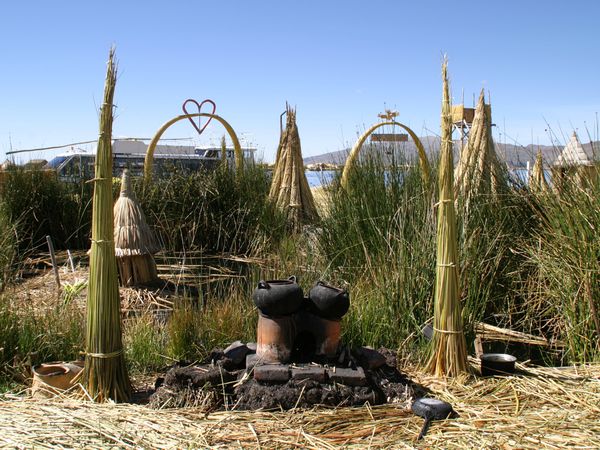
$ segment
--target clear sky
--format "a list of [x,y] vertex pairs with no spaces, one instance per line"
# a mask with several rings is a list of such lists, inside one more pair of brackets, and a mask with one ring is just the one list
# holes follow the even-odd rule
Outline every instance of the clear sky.
[[[9,150],[64,144],[96,138],[108,50],[114,43],[119,64],[114,136],[151,137],[162,123],[180,113],[185,98],[212,98],[217,104],[217,111],[269,161],[273,160],[279,135],[279,116],[287,101],[296,106],[304,157],[342,149],[352,144],[358,131],[375,122],[385,106],[401,111],[398,119],[422,135],[438,133],[441,94],[440,65],[443,52],[448,55],[454,102],[460,103],[463,91],[468,105],[483,86],[491,95],[497,139],[523,144],[548,143],[547,122],[561,139],[576,127],[585,142],[585,123],[593,130],[600,107],[600,0],[493,1],[294,1],[78,1],[3,1],[0,47],[3,63],[0,72],[0,159]],[[224,133],[215,122],[210,124],[200,143],[209,144]],[[182,123],[169,132],[171,137],[195,136],[190,124]]]

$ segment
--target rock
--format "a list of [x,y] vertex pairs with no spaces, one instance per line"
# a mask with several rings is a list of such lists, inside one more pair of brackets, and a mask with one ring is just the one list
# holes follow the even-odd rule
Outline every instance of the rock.
[[254,367],[254,379],[261,382],[274,383],[279,383],[288,381],[290,377],[290,371],[288,365],[276,364],[270,365],[259,365]]
[[260,357],[254,353],[249,353],[246,357],[246,370],[249,371],[253,369],[260,361]]
[[378,349],[378,352],[384,356],[385,357],[387,366],[391,367],[392,368],[397,369],[398,362],[397,361],[397,352],[388,348],[382,347]]
[[427,340],[427,341],[431,341],[433,337],[433,326],[430,324],[426,324],[421,330],[421,332],[423,335]]
[[249,342],[247,343],[246,344],[247,349],[248,348],[251,353],[256,353],[257,347],[257,343],[253,342]]
[[359,347],[353,352],[360,365],[364,368],[369,370],[373,370],[381,367],[386,364],[386,358],[382,354],[375,350],[371,348],[367,347]]
[[172,369],[165,375],[163,385],[170,388],[202,388],[207,384],[216,387],[234,380],[235,376],[220,367],[209,367],[191,366],[189,367],[177,367]]
[[296,381],[309,379],[316,381],[320,383],[324,383],[326,379],[326,370],[321,366],[302,366],[292,368],[291,373],[291,378]]
[[329,381],[342,384],[349,386],[367,386],[367,381],[365,373],[362,367],[357,367],[356,369],[346,368],[337,368],[328,370]]
[[229,358],[234,365],[240,367],[242,366],[246,358],[246,356],[250,351],[246,345],[240,341],[235,341],[226,348],[223,352],[225,358]]
[[334,407],[343,406],[357,406],[364,405],[367,401],[371,405],[381,404],[385,400],[378,390],[367,386],[352,386],[324,384],[308,379],[298,381],[290,379],[287,383],[273,384],[263,384],[252,379],[247,382],[239,385],[235,389],[236,401],[236,409],[243,410],[255,410],[260,408],[265,409],[287,410],[295,408],[312,408],[316,404]]

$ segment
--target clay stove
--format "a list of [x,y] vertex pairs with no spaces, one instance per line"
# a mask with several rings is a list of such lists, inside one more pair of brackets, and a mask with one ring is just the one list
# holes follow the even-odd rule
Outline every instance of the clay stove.
[[253,295],[253,299],[259,311],[257,331],[257,346],[256,355],[263,363],[314,362],[326,362],[336,357],[339,349],[341,332],[341,320],[349,307],[349,296],[347,291],[326,284],[320,281],[313,287],[305,299],[294,275],[287,280],[260,281]]
[[235,405],[236,409],[284,409],[311,407],[315,405],[344,406],[362,405],[367,402],[372,405],[390,402],[408,404],[413,394],[408,381],[396,368],[395,352],[385,349],[376,350],[366,347],[349,348],[340,342],[342,318],[349,308],[349,292],[318,281],[305,297],[294,276],[286,280],[261,281],[252,295],[259,314],[256,344],[237,341],[224,350],[215,349],[207,360],[201,365],[179,364],[170,369],[160,381],[159,385],[150,402],[158,407],[173,406],[203,406],[211,409]]

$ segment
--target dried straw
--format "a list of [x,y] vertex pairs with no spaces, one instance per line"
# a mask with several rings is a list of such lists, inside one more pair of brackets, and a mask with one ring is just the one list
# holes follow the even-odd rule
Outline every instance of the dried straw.
[[529,182],[530,189],[534,192],[542,193],[547,191],[549,187],[544,174],[542,153],[541,150],[538,150],[535,162],[531,171]]
[[455,170],[456,194],[464,197],[465,212],[469,210],[469,205],[473,197],[481,195],[497,195],[505,184],[506,172],[500,163],[493,143],[491,127],[492,123],[490,106],[485,104],[484,92],[482,88],[476,109],[467,144],[463,150]]
[[298,129],[296,123],[296,111],[286,104],[286,128],[281,137],[277,153],[275,169],[269,195],[279,208],[287,214],[288,220],[293,229],[299,230],[303,224],[310,223],[318,218],[318,214],[310,188],[305,174]]
[[125,286],[139,285],[154,282],[157,278],[156,264],[152,256],[160,249],[154,234],[146,222],[145,216],[136,198],[130,182],[129,173],[127,169],[123,172],[120,195],[114,206],[114,230],[115,252],[117,258],[121,284]]
[[111,399],[115,401],[126,401],[130,397],[131,389],[123,353],[119,292],[113,234],[112,177],[112,153],[111,142],[113,115],[113,99],[116,80],[116,67],[114,63],[114,49],[110,50],[103,103],[100,118],[100,132],[95,163],[95,171],[92,216],[92,240],[89,272],[87,306],[87,324],[85,366],[83,373],[83,384],[91,396],[97,401],[101,402]]
[[442,67],[443,83],[443,93],[441,125],[441,150],[439,172],[439,196],[437,226],[437,257],[436,280],[434,307],[434,333],[432,341],[432,355],[427,366],[428,371],[437,376],[457,376],[467,370],[467,360],[466,343],[463,330],[460,299],[458,267],[458,245],[453,190],[452,120],[447,73],[447,64],[445,60]]
[[135,196],[130,180],[129,171],[125,169],[122,176],[120,195],[115,204],[113,209],[114,213],[114,229],[115,253],[117,257],[149,254],[153,254],[161,250],[154,234],[148,225],[144,214]]
[[[0,403],[0,446],[23,448],[106,448],[112,446],[120,448],[305,448],[331,449],[336,448],[416,448],[415,440],[424,421],[406,410],[389,405],[372,407],[295,410],[289,412],[243,411],[225,411],[207,414],[200,408],[154,410],[146,406],[125,404],[94,404],[78,402],[69,399],[43,400],[5,397]],[[407,368],[408,376],[431,391],[431,395],[450,402],[459,415],[457,419],[433,422],[421,448],[465,449],[470,448],[527,449],[600,448],[600,365],[553,369],[517,365],[527,375],[501,378],[455,378],[448,382]]]

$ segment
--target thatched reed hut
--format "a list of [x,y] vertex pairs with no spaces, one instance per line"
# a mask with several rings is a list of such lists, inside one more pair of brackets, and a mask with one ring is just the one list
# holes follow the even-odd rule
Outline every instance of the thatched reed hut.
[[121,286],[144,285],[157,280],[157,271],[153,255],[160,250],[156,237],[148,225],[143,212],[135,197],[130,180],[128,170],[124,170],[122,178],[120,195],[114,206],[114,234],[115,254],[117,258]]
[[543,163],[543,159],[541,150],[538,150],[535,162],[531,171],[529,179],[529,183],[530,189],[534,192],[544,192],[548,190],[548,184],[545,177]]
[[492,127],[491,106],[485,104],[484,92],[482,89],[475,111],[472,127],[470,131],[467,143],[461,154],[455,169],[455,186],[456,196],[463,196],[465,208],[467,211],[472,197],[482,195],[497,195],[506,183],[506,168],[500,161],[496,152],[492,136]]
[[286,104],[286,126],[281,136],[269,196],[287,216],[288,222],[293,229],[298,230],[305,224],[312,222],[318,218],[318,214],[310,188],[305,174],[298,128],[296,122],[296,110]]
[[593,149],[592,145],[582,145],[576,132],[573,133],[569,141],[553,164],[551,169],[555,187],[560,187],[561,183],[568,179],[572,180],[578,184],[588,183],[596,181],[599,175],[598,162],[594,161]]

